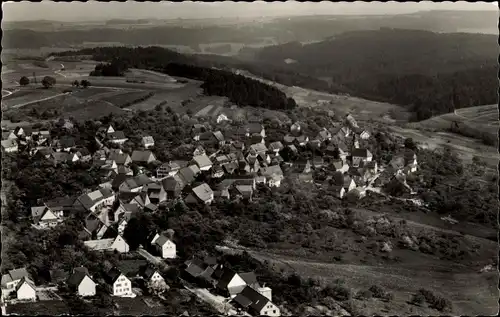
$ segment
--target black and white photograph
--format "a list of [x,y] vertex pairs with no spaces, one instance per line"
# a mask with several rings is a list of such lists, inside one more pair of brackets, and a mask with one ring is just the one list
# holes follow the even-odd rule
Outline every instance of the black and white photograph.
[[2,3],[1,196],[1,315],[39,316],[344,316],[495,316],[499,311],[498,230],[499,136],[499,2],[369,2],[159,1],[63,2],[6,1]]

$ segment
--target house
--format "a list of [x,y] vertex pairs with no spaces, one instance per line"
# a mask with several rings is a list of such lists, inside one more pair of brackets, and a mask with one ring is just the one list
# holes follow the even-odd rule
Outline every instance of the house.
[[272,142],[269,146],[269,150],[275,153],[279,153],[284,148],[283,144],[279,141],[275,141],[277,142]]
[[114,267],[104,274],[104,278],[110,292],[114,296],[121,296],[126,297],[132,295],[132,284],[129,278],[127,278],[118,268]]
[[358,149],[353,149],[352,154],[352,164],[355,168],[356,167],[360,165],[360,162],[364,162],[364,163],[372,161],[373,156],[371,152],[367,149],[362,149],[356,148]]
[[59,139],[57,139],[53,141],[52,147],[56,149],[57,152],[63,151],[64,152],[68,152],[77,145],[76,144],[75,138],[74,138],[70,136],[63,136]]
[[206,153],[205,149],[202,147],[204,146],[198,145],[195,149],[193,153],[193,156],[196,156],[205,155]]
[[8,273],[2,275],[1,283],[1,287],[5,289],[14,289],[18,285],[22,278],[26,278],[30,279],[29,273],[27,271],[25,267],[17,269],[9,270]]
[[89,162],[90,160],[91,162],[92,156],[90,152],[87,148],[83,147],[79,148],[78,148],[76,153],[78,156],[80,161],[85,162]]
[[221,124],[220,123],[225,121],[229,121],[228,117],[224,114],[223,113],[219,114],[216,120],[217,124]]
[[157,168],[156,172],[157,178],[162,179],[170,176],[174,176],[181,168],[181,167],[178,163],[174,162],[169,162],[163,164]]
[[354,129],[358,128],[358,125],[355,119],[351,114],[347,114],[345,118],[345,123],[348,124],[349,127],[354,130]]
[[151,203],[150,202],[149,198],[146,192],[122,192],[118,194],[118,196],[119,202],[125,205],[131,204],[136,205],[142,208]]
[[219,276],[216,286],[217,291],[222,294],[231,298],[233,298],[243,290],[247,286],[245,281],[240,277],[238,273],[226,267],[222,267],[214,272],[214,275]]
[[295,123],[291,125],[290,130],[290,132],[297,135],[298,134],[301,132],[301,127],[299,123],[297,122],[295,122]]
[[83,297],[90,296],[94,296],[96,293],[96,284],[91,277],[88,271],[85,267],[78,267],[74,268],[73,272],[69,278],[67,284],[71,290],[75,291],[78,295]]
[[146,282],[151,284],[154,283],[158,283],[165,282],[164,278],[161,275],[158,270],[155,269],[149,265],[145,265],[139,270],[139,274]]
[[194,165],[190,165],[187,167],[180,169],[177,175],[181,178],[185,185],[188,185],[192,183],[200,173],[201,171],[198,166],[193,164]]
[[345,162],[340,159],[336,159],[332,161],[332,164],[335,170],[336,171],[340,172],[345,173],[349,170],[349,165],[345,163]]
[[75,210],[75,203],[77,199],[77,197],[60,197],[62,198],[58,198],[48,201],[44,201],[44,205],[51,209],[56,215],[58,215],[62,214],[64,218],[65,217],[68,216],[71,212]]
[[239,141],[233,141],[231,145],[231,152],[240,152],[244,150],[245,150],[245,144],[243,142]]
[[117,168],[117,171],[118,175],[131,176],[133,176],[133,171],[132,169],[127,167],[123,165],[119,165]]
[[46,206],[40,206],[31,208],[32,216],[33,221],[35,225],[41,228],[47,228],[57,226],[62,220],[61,218],[63,213],[60,211],[56,213]]
[[280,186],[283,179],[284,178],[283,173],[279,165],[275,165],[271,166],[265,167],[259,170],[261,175],[266,177],[269,186],[274,187],[278,187]]
[[192,189],[192,193],[189,194],[186,198],[186,203],[198,203],[200,202],[205,204],[209,204],[213,201],[214,197],[214,194],[211,188],[205,183],[202,184]]
[[212,177],[215,178],[220,178],[224,176],[224,170],[222,166],[221,165],[217,165],[212,168]]
[[128,166],[131,162],[132,164],[132,158],[128,154],[121,152],[113,151],[111,152],[110,152],[107,158],[109,160],[115,161],[117,165],[121,165]]
[[177,173],[176,175],[167,177],[162,180],[162,185],[166,192],[168,197],[178,197],[181,193],[185,186],[187,185]]
[[309,137],[304,135],[302,135],[295,138],[294,143],[299,146],[306,146],[309,141]]
[[347,126],[345,126],[340,129],[341,136],[342,134],[345,137],[349,137],[349,136],[352,132],[351,128]]
[[214,137],[218,143],[219,146],[223,146],[225,144],[225,140],[224,136],[221,131],[215,131],[213,134]]
[[154,161],[156,161],[156,157],[154,155],[151,151],[144,151],[134,150],[131,157],[132,161],[133,162],[139,164],[148,164]]
[[18,300],[24,300],[35,301],[37,297],[36,294],[36,289],[33,281],[32,281],[27,277],[22,277],[18,284],[17,284],[15,289],[16,291],[16,296]]
[[347,175],[344,175],[343,188],[344,186],[345,192],[345,193],[349,193],[352,190],[356,188],[356,184],[354,180],[354,179]]
[[259,282],[258,284],[257,278],[254,272],[247,272],[243,273],[239,273],[239,276],[245,281],[246,285],[256,290],[258,290],[260,287]]
[[78,197],[75,204],[82,206],[86,210],[94,212],[99,208],[105,206],[111,206],[115,201],[115,196],[112,190],[104,188],[102,188],[87,194],[84,194]]
[[[239,163],[234,162],[230,162],[230,163],[223,164],[222,166],[225,172],[225,173],[229,174],[233,174],[235,170],[239,168],[240,167]],[[244,163],[244,167],[248,167],[248,172],[249,170],[249,166],[245,161]]]
[[15,139],[9,139],[5,140],[2,140],[1,143],[2,148],[5,152],[9,153],[13,153],[18,152],[18,145]]
[[404,170],[406,174],[413,173],[417,171],[417,156],[414,151],[410,150],[406,150],[403,155],[404,157],[405,166],[405,170]]
[[217,282],[211,277],[218,265],[216,259],[211,257],[205,257],[203,260],[194,256],[193,258],[188,260],[184,262],[185,268],[183,271],[184,276],[191,280],[195,280],[200,279],[205,281],[212,285]]
[[120,253],[128,253],[130,249],[126,241],[119,234],[114,238],[110,238],[95,240],[84,241],[84,245],[90,249],[96,251],[116,251]]
[[376,161],[372,161],[370,162],[366,162],[368,163],[364,164],[364,168],[368,171],[373,174],[376,174],[378,171],[378,165]]
[[244,135],[248,137],[249,137],[254,134],[259,134],[263,137],[266,137],[265,130],[262,124],[258,123],[248,123],[243,129]]
[[238,193],[242,198],[250,200],[252,199],[253,191],[253,187],[250,185],[235,185],[235,188]]
[[237,307],[246,310],[250,314],[256,316],[280,316],[280,309],[265,296],[260,293],[251,287],[247,286],[236,296],[230,301]]
[[157,248],[157,249],[161,254],[162,258],[167,259],[171,259],[176,258],[176,245],[172,240],[168,238],[163,235],[156,234],[153,238],[151,242],[152,245]]
[[107,134],[111,134],[115,132],[115,129],[111,126],[113,125],[109,125],[108,128],[105,128],[105,133]]
[[[108,219],[102,219],[95,214],[91,213],[85,218],[85,223],[81,237],[83,239],[92,239],[97,240],[101,239],[107,235],[111,235],[113,232],[108,226],[109,222]],[[106,216],[106,213],[101,213],[100,215],[101,217]]]
[[279,154],[275,154],[275,155],[270,156],[270,162],[267,164],[274,165],[281,165],[284,161],[284,159]]
[[204,155],[194,156],[193,159],[192,163],[197,165],[200,170],[203,171],[207,171],[211,169],[212,167],[212,163],[209,157],[205,154]]
[[147,149],[153,147],[154,147],[155,143],[153,137],[151,136],[144,136],[143,138],[142,136],[141,142],[142,146]]
[[252,144],[249,149],[249,152],[254,155],[256,155],[260,153],[266,153],[268,150],[265,144],[263,143],[255,143],[257,144]]
[[323,128],[318,134],[317,139],[318,140],[321,142],[330,141],[332,137],[332,136],[331,132],[326,129],[327,128]]
[[162,184],[163,183],[149,183],[144,185],[142,191],[146,192],[152,204],[159,204],[164,201],[167,200],[167,194]]
[[315,169],[319,169],[319,168],[323,167],[324,163],[324,161],[323,157],[318,156],[314,156],[312,162],[313,162],[312,164]]
[[142,191],[142,190],[145,185],[153,182],[150,178],[143,174],[141,174],[134,177],[129,178],[119,185],[119,191],[122,192],[137,192]]
[[361,130],[363,131],[360,134],[360,138],[365,140],[370,138],[370,136],[371,136],[369,132],[365,130]]
[[121,144],[125,143],[128,139],[127,137],[126,139],[124,132],[122,131],[116,131],[107,134],[107,139],[110,143],[117,144]]
[[3,131],[2,134],[2,140],[5,140],[10,139],[14,140],[18,139],[17,135],[13,132],[15,131]]
[[335,185],[331,186],[331,189],[330,189],[334,196],[340,199],[342,199],[345,195],[346,192],[344,186],[340,185]]

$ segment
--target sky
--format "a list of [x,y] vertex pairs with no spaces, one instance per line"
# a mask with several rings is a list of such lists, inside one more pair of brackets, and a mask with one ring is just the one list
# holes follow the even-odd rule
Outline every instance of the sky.
[[149,18],[164,19],[171,19],[182,18],[187,19],[233,17],[281,16],[322,14],[323,15],[337,15],[400,14],[431,10],[499,10],[496,2],[483,2],[469,3],[464,1],[450,2],[432,2],[428,1],[403,3],[397,2],[336,2],[299,2],[293,1],[269,3],[260,1],[235,3],[231,1],[209,2],[157,2],[99,2],[92,0],[85,2],[74,2],[68,3],[43,0],[42,2],[2,2],[3,17],[4,21],[52,20],[69,22],[117,19],[145,19]]

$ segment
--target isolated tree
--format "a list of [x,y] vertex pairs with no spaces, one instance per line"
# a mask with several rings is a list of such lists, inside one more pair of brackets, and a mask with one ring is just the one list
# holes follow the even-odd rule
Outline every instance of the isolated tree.
[[80,85],[84,88],[88,88],[91,84],[88,80],[81,80],[81,81]]
[[413,150],[416,150],[417,148],[417,147],[413,139],[411,138],[406,138],[404,142],[405,149],[406,148]]
[[25,86],[30,84],[30,81],[28,77],[24,76],[22,76],[19,81],[19,83],[21,86]]
[[47,89],[53,87],[56,83],[56,79],[53,77],[49,76],[45,76],[42,81],[42,83],[43,87]]
[[77,87],[81,86],[80,85],[80,82],[79,84],[78,80],[75,80],[72,84],[72,86]]

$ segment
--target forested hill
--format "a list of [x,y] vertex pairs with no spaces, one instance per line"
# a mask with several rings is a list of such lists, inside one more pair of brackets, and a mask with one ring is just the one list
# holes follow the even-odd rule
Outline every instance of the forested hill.
[[54,56],[89,55],[95,60],[110,63],[97,65],[94,71],[89,74],[93,76],[123,76],[127,68],[140,68],[158,71],[174,76],[183,77],[203,81],[202,87],[207,95],[227,96],[233,103],[242,106],[251,106],[272,109],[286,110],[296,108],[296,103],[292,98],[288,98],[285,93],[274,87],[253,79],[239,75],[227,70],[215,68],[219,64],[191,56],[179,54],[170,50],[158,47],[135,48],[117,47],[105,47],[101,48],[86,49],[52,54]]
[[[498,37],[493,35],[457,33],[442,34],[423,31],[392,29],[382,29],[374,31],[349,32],[337,36],[331,40],[305,45],[295,43],[263,48],[256,55],[253,62],[278,66],[284,69],[328,81],[336,85],[344,86],[358,95],[366,98],[413,106],[419,120],[457,108],[496,103],[497,99],[498,74]],[[285,58],[296,61],[289,64],[285,63]]]

